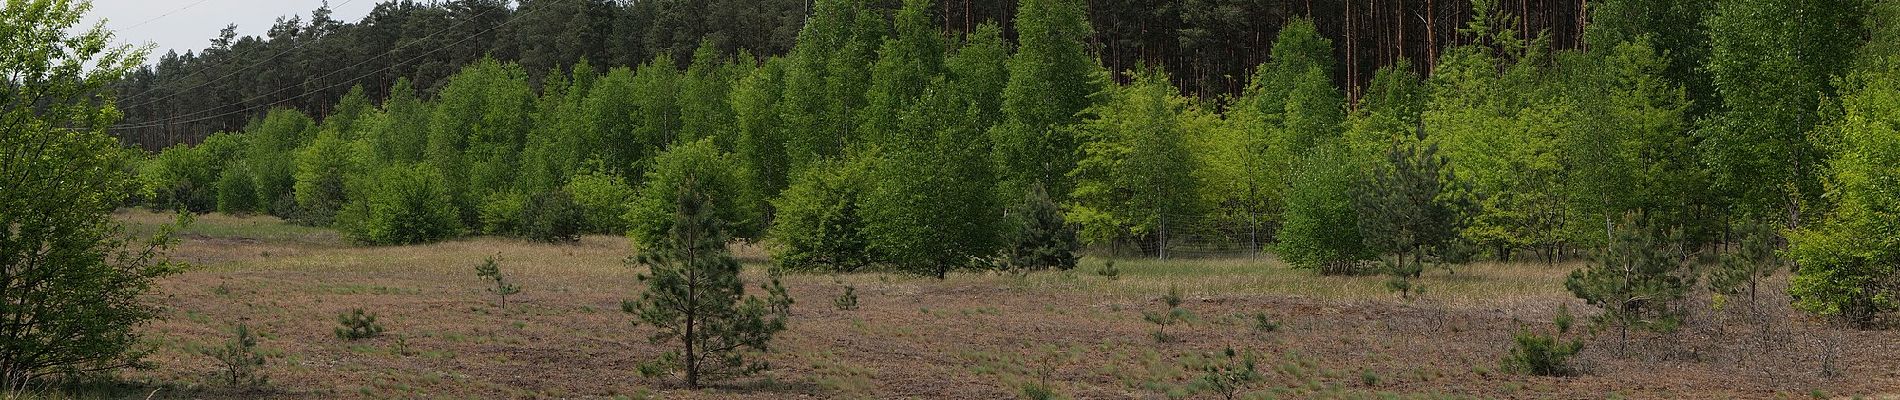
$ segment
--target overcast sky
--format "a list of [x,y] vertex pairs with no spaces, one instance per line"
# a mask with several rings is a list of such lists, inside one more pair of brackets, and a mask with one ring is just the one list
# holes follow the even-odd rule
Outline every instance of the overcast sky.
[[[115,31],[115,39],[123,43],[155,45],[147,62],[154,62],[170,49],[182,54],[187,50],[200,51],[209,45],[209,40],[228,24],[238,24],[238,36],[262,36],[280,16],[298,15],[307,23],[309,13],[322,5],[323,0],[92,0],[93,6],[86,26],[105,18],[107,29]],[[331,0],[332,18],[347,22],[356,22],[368,13],[380,0]]]

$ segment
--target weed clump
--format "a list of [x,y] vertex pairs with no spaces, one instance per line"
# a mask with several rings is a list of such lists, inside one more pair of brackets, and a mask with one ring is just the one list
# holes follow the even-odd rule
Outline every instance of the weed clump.
[[366,313],[362,308],[356,308],[349,313],[339,314],[338,323],[342,326],[335,329],[335,334],[338,338],[346,340],[357,340],[371,338],[381,335],[384,329],[377,321],[377,316],[373,313]]

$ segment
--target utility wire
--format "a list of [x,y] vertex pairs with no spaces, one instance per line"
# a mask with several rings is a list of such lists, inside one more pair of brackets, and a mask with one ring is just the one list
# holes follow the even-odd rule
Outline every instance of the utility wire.
[[[183,115],[166,120],[134,125],[115,126],[111,129],[139,129],[176,124],[186,124],[200,122],[232,115],[253,111],[261,107],[277,105],[287,101],[294,100],[319,92],[357,81],[375,74],[389,70],[462,43],[510,24],[544,8],[537,7],[477,33],[462,38],[445,46],[440,46],[419,55],[355,77],[350,79],[270,103],[251,106],[238,110],[190,120],[182,119],[214,111],[208,110]],[[252,102],[303,85],[294,85],[242,100],[239,104]],[[306,81],[308,83],[359,66],[382,56],[378,56]]]
[[[235,70],[213,79],[207,80],[200,83],[156,99],[129,106],[121,107],[123,109],[132,109],[154,104],[202,87],[211,83],[223,81],[239,73],[275,60],[282,56],[299,50],[310,42],[305,41],[298,43],[294,46],[256,63]],[[209,70],[212,66],[206,65],[179,79],[180,81],[189,79]],[[142,92],[128,96],[124,100],[134,99],[162,89],[158,87],[153,87]],[[347,0],[336,7],[342,7],[356,0]],[[148,23],[159,18],[155,18],[146,22]],[[202,0],[198,3],[202,3],[209,0]]]

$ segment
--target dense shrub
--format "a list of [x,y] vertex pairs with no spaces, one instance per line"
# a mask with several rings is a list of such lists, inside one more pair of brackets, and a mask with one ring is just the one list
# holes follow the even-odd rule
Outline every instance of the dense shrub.
[[790,185],[774,203],[777,213],[770,235],[774,243],[774,259],[783,267],[795,270],[824,270],[838,272],[856,271],[874,262],[862,230],[863,221],[860,206],[869,182],[865,164],[854,162],[827,161],[814,164],[795,176]]
[[409,244],[435,241],[459,235],[462,230],[457,213],[444,186],[439,172],[426,165],[386,167],[377,173],[368,194],[354,203],[343,217],[345,233],[356,241],[369,244]]
[[478,213],[481,233],[491,235],[514,235],[521,232],[521,226],[525,221],[521,218],[529,200],[527,195],[511,192],[497,192],[489,194],[481,203]]
[[718,213],[718,219],[727,223],[734,238],[755,238],[762,222],[759,205],[749,184],[751,180],[735,156],[722,152],[709,138],[677,145],[653,159],[652,164],[645,175],[645,182],[626,215],[626,220],[630,226],[629,235],[641,248],[648,248],[662,242],[674,223],[673,211],[684,182],[691,177],[710,200],[719,204],[711,209]]
[[584,220],[583,231],[590,233],[601,233],[620,234],[627,231],[628,227],[624,218],[636,193],[633,187],[620,177],[597,168],[572,176],[564,189],[579,210]]
[[334,334],[337,338],[347,340],[356,340],[372,338],[379,336],[384,332],[384,327],[379,323],[376,313],[367,313],[363,308],[354,308],[351,312],[339,314],[337,318],[339,326],[334,329]]
[[255,186],[246,163],[240,161],[222,171],[218,178],[216,185],[216,209],[220,212],[234,214],[254,212],[262,208],[257,201]]
[[535,195],[529,198],[521,212],[518,236],[537,241],[554,243],[578,241],[587,222],[580,205],[576,203],[566,191],[553,191]]

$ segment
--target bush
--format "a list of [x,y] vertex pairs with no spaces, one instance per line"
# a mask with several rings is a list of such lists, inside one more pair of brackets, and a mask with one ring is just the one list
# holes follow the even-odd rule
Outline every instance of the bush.
[[313,142],[295,151],[294,196],[297,206],[297,218],[300,222],[317,226],[328,226],[334,223],[338,212],[349,199],[345,180],[362,175],[354,144],[344,139],[334,132],[325,132]]
[[1109,259],[1104,261],[1104,263],[1102,267],[1096,271],[1097,275],[1102,276],[1110,280],[1118,280],[1121,272],[1114,259]]
[[1312,269],[1326,275],[1345,275],[1365,273],[1362,261],[1369,258],[1370,252],[1361,236],[1357,212],[1354,207],[1351,189],[1356,169],[1342,145],[1324,144],[1301,162],[1303,166],[1295,173],[1294,183],[1285,196],[1284,224],[1280,232],[1279,255],[1297,268]]
[[1515,346],[1502,362],[1502,369],[1522,374],[1542,376],[1567,376],[1575,372],[1567,361],[1582,349],[1583,345],[1580,340],[1563,341],[1559,336],[1569,333],[1572,320],[1567,306],[1560,306],[1558,314],[1554,321],[1557,331],[1556,335],[1537,334],[1527,330],[1521,330],[1514,335]]
[[336,328],[334,333],[337,338],[348,340],[357,340],[371,338],[382,335],[384,329],[377,321],[377,315],[373,313],[366,313],[362,308],[357,308],[348,313],[340,314],[337,319],[341,326]]
[[1679,323],[1683,310],[1675,303],[1684,297],[1694,281],[1693,273],[1685,266],[1680,237],[1674,233],[1666,234],[1635,223],[1633,219],[1628,218],[1618,230],[1607,246],[1597,252],[1591,265],[1573,272],[1565,282],[1565,287],[1579,298],[1604,310],[1595,320],[1600,325],[1615,325],[1619,331],[1619,339],[1627,341],[1627,331],[1632,327],[1659,332],[1672,331]]
[[496,192],[489,195],[481,204],[478,214],[481,225],[481,233],[489,235],[514,235],[521,232],[522,217],[528,201],[528,196],[513,192]]
[[627,232],[628,226],[624,218],[629,209],[630,201],[636,194],[633,187],[620,177],[596,168],[573,176],[565,186],[564,191],[579,208],[584,220],[583,229],[587,233],[610,234],[621,234]]
[[720,151],[710,137],[695,142],[676,145],[653,159],[653,164],[646,174],[645,183],[634,200],[625,218],[630,227],[629,235],[641,249],[651,248],[664,242],[675,221],[674,212],[685,181],[694,180],[693,185],[706,193],[707,200],[718,203],[711,209],[720,214],[716,217],[735,238],[754,238],[762,219],[758,202],[749,185],[751,181],[734,156]]
[[863,217],[859,208],[869,183],[864,163],[854,162],[825,161],[813,164],[794,177],[790,187],[775,201],[777,216],[770,233],[774,241],[773,256],[779,265],[792,270],[822,270],[834,272],[853,272],[873,263],[867,239],[862,231]]
[[570,195],[563,191],[554,191],[535,195],[529,198],[519,219],[521,225],[519,235],[530,240],[550,243],[577,242],[587,223],[581,207],[575,203]]
[[237,162],[222,171],[216,183],[216,210],[228,214],[239,214],[259,211],[262,207],[257,201],[256,192],[253,179],[250,175],[248,166],[241,162]]
[[427,165],[389,167],[379,172],[367,196],[355,203],[344,217],[345,233],[356,241],[368,244],[385,245],[415,244],[436,241],[459,235],[461,231],[460,220],[439,173]]
[[114,43],[108,30],[77,27],[89,7],[83,2],[26,0],[7,2],[0,10],[0,29],[6,32],[0,42],[0,68],[6,100],[0,102],[5,127],[0,133],[0,228],[0,322],[0,392],[40,386],[37,380],[59,374],[106,372],[140,364],[143,324],[159,316],[158,308],[146,303],[153,281],[178,270],[165,260],[164,250],[173,242],[167,229],[148,240],[131,239],[111,213],[139,188],[117,139],[106,133],[120,114],[112,109],[112,83],[142,63],[138,50]]
[[858,309],[858,297],[855,293],[855,287],[850,285],[843,285],[843,293],[833,300],[833,304],[836,309],[844,311],[849,311]]
[[205,351],[204,354],[212,357],[224,366],[224,375],[231,386],[261,386],[267,383],[267,378],[257,372],[266,364],[266,358],[257,351],[257,340],[247,325],[239,324],[235,330],[233,339],[221,348]]
[[1196,367],[1202,374],[1194,383],[1194,387],[1197,391],[1216,394],[1227,400],[1235,399],[1254,383],[1264,379],[1264,375],[1259,372],[1254,355],[1241,353],[1230,347],[1218,354],[1209,354],[1202,357],[1204,364]]

